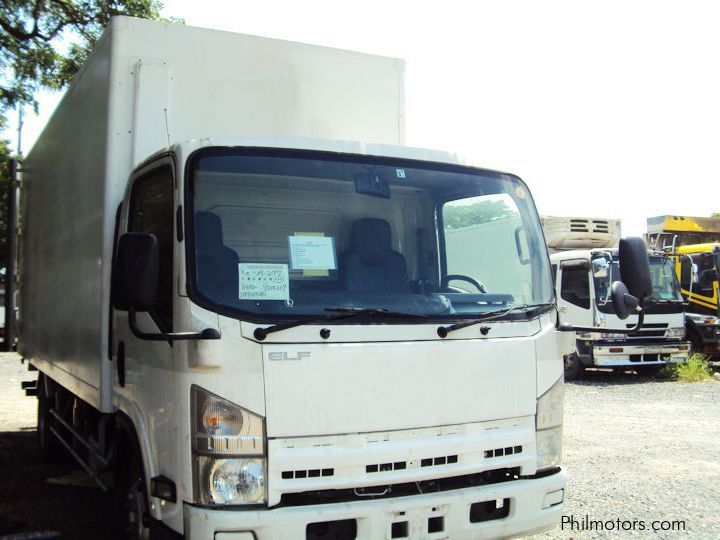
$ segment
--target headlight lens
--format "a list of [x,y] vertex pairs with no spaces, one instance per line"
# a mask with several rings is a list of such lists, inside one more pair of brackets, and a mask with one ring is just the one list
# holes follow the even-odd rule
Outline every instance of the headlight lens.
[[264,454],[264,422],[263,418],[250,412],[199,387],[193,385],[192,390],[193,424],[193,448],[196,452],[204,454],[224,454],[250,456]]
[[558,381],[539,398],[537,402],[536,428],[538,431],[556,427],[563,425],[564,382],[562,376]]
[[199,456],[200,482],[200,499],[202,504],[232,505],[249,504],[262,504],[266,502],[265,489],[265,460],[260,458],[240,459],[217,459],[205,456]]
[[608,334],[604,334],[605,338],[609,340],[626,340],[627,336],[626,334],[622,333],[606,333]]
[[562,452],[562,431],[564,407],[564,381],[562,377],[537,400],[536,427],[537,469],[541,470],[560,465]]
[[559,466],[561,462],[562,450],[562,427],[550,429],[537,432],[536,442],[537,450],[537,471],[549,468]]
[[680,327],[678,328],[669,328],[666,332],[666,337],[671,338],[683,338],[685,335],[685,329],[684,327]]
[[193,386],[191,391],[193,458],[194,499],[202,504],[231,505],[264,504],[267,500],[266,487],[266,471],[264,419],[197,386]]

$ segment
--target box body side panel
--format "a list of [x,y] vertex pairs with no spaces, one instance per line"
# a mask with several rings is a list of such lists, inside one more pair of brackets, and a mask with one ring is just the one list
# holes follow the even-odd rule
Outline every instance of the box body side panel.
[[111,31],[97,43],[89,61],[71,86],[26,160],[22,188],[21,242],[18,349],[21,354],[41,366],[51,365],[54,376],[58,382],[96,407],[101,408],[101,378],[109,372],[107,355],[108,283],[103,277],[109,262],[104,234],[114,215],[106,204],[106,175],[110,73]]

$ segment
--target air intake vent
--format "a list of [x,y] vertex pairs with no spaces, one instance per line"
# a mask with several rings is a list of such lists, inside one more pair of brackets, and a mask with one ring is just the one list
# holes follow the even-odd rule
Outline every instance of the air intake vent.
[[484,454],[484,458],[490,458],[518,454],[522,452],[522,446],[516,446],[512,447],[508,447],[491,450],[486,450]]
[[280,476],[284,479],[300,479],[321,477],[328,477],[334,475],[334,469],[330,468],[324,469],[301,470],[293,471],[283,471]]
[[[366,473],[388,472],[386,471],[400,470],[408,468],[408,464],[405,460],[400,462],[366,465]],[[446,456],[431,458],[425,458],[421,460],[420,467],[426,467],[458,463],[458,455],[452,455],[450,456]]]

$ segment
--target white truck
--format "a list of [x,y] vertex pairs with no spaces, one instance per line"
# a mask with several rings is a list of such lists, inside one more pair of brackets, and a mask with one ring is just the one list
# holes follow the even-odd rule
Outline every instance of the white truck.
[[613,282],[620,279],[622,274],[617,247],[620,235],[620,221],[594,218],[562,218],[553,216],[541,218],[551,256],[552,268],[561,322],[586,327],[576,333],[576,351],[565,357],[564,368],[566,380],[579,378],[586,367],[609,367],[618,370],[634,369],[639,373],[651,375],[656,373],[666,364],[687,361],[691,345],[685,340],[684,317],[684,306],[672,260],[661,252],[648,251],[653,293],[645,300],[643,325],[635,331],[627,333],[635,324],[623,321],[617,315],[611,295]]
[[[462,165],[453,154],[404,147],[403,63],[399,60],[307,45],[154,22],[114,18],[29,155],[24,168],[20,278],[19,351],[38,372],[38,436],[42,449],[52,457],[62,447],[71,452],[101,487],[116,494],[118,521],[132,538],[152,532],[191,539],[505,537],[554,527],[563,511],[565,474],[561,468],[563,405],[562,356],[572,348],[571,334],[558,332],[549,261],[533,200],[525,184],[513,175]],[[464,253],[491,245],[504,245],[487,264],[515,279],[482,284],[485,267],[464,267]],[[487,221],[498,204],[514,225],[502,235],[475,224]],[[463,229],[463,244],[446,241],[455,229]]]

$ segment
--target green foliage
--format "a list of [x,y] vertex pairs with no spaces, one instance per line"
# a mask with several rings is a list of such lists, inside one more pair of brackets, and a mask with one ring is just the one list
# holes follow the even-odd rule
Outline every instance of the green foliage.
[[[0,140],[0,268],[6,267],[7,255],[7,221],[6,217],[7,211],[7,203],[11,182],[10,170],[9,166],[11,155],[11,151],[8,142],[4,140]],[[0,116],[0,131],[4,126],[3,120]]]
[[686,363],[673,364],[666,366],[663,375],[666,378],[682,382],[699,382],[709,380],[713,380],[713,370],[710,366],[705,356],[697,353],[692,355]]
[[0,114],[19,103],[37,105],[33,97],[40,88],[59,89],[65,86],[79,69],[92,46],[101,34],[104,26],[112,15],[125,15],[158,20],[162,3],[158,0],[3,0],[0,4]]
[[443,212],[443,221],[445,230],[458,229],[482,223],[493,221],[512,216],[516,214],[503,200],[486,200],[467,205],[457,205],[449,204],[444,207]]

